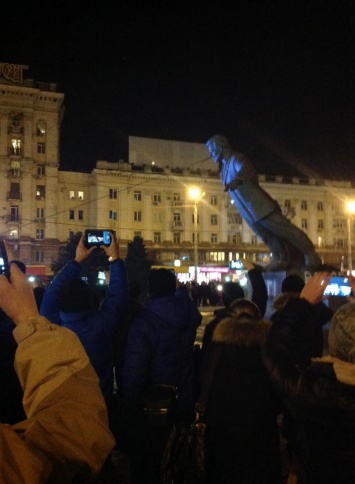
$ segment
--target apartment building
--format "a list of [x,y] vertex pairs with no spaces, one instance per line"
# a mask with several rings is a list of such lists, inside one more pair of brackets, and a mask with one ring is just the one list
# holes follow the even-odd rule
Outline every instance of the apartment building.
[[[57,256],[60,245],[66,243],[69,235],[89,228],[114,229],[120,239],[123,258],[128,244],[137,235],[142,237],[149,257],[155,265],[174,267],[184,280],[194,277],[194,270],[197,265],[200,280],[221,279],[229,270],[229,261],[246,257],[265,265],[270,259],[268,248],[259,240],[241,218],[221,184],[217,166],[209,157],[207,148],[203,144],[129,136],[129,159],[112,162],[99,160],[91,173],[63,171],[60,167],[60,128],[64,113],[64,93],[57,92],[56,84],[36,82],[23,76],[27,67],[0,63],[0,235],[10,241],[17,256],[27,264],[28,274],[50,277],[51,263]],[[354,222],[346,207],[348,201],[355,200],[355,186],[350,182],[296,177],[268,176],[259,174],[260,185],[278,201],[284,213],[296,225],[307,233],[324,262],[334,264],[346,270],[349,262],[349,243],[354,240]],[[189,196],[190,187],[198,187],[201,195],[197,201]]]

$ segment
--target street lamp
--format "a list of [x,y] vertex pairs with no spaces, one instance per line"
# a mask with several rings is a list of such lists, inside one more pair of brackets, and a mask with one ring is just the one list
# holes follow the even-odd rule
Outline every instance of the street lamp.
[[194,202],[194,278],[196,282],[197,280],[198,264],[198,211],[197,204],[203,194],[201,192],[200,188],[196,187],[190,187],[189,190],[189,196]]
[[355,212],[355,201],[350,201],[348,202],[347,203],[347,209],[349,216],[347,221],[348,223],[348,267],[349,275],[353,274],[352,273],[352,226],[351,228],[352,217]]

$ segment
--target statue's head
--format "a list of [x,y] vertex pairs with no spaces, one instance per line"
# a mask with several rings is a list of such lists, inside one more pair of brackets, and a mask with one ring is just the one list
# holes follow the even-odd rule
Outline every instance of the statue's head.
[[222,169],[222,162],[224,150],[230,151],[230,145],[226,137],[222,135],[215,135],[206,142],[206,145],[210,153],[210,155],[214,162],[219,164],[219,171],[223,170]]
[[226,137],[218,134],[209,139],[206,143],[206,146],[208,146],[212,144],[221,148],[226,148],[230,149],[230,144]]

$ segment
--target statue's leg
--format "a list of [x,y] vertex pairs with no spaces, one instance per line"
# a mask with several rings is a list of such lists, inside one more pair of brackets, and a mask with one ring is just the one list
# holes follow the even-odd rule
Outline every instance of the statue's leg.
[[303,256],[305,266],[314,268],[322,265],[320,257],[316,253],[313,243],[303,231],[294,225],[285,217],[284,217],[280,211],[276,211],[258,222],[274,234],[274,236],[280,238],[291,247],[289,250],[291,254],[296,250],[296,253],[301,253]]

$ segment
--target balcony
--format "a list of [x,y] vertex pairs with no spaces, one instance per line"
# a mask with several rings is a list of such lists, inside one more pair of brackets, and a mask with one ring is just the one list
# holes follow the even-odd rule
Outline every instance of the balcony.
[[11,215],[7,215],[5,218],[6,223],[18,224],[21,223],[21,218],[17,215],[13,215],[13,214]]
[[22,200],[22,198],[20,192],[16,191],[17,192],[11,191],[13,192],[9,192],[7,198],[9,200]]
[[173,231],[176,230],[184,230],[184,223],[181,221],[174,221],[172,225],[172,229]]

